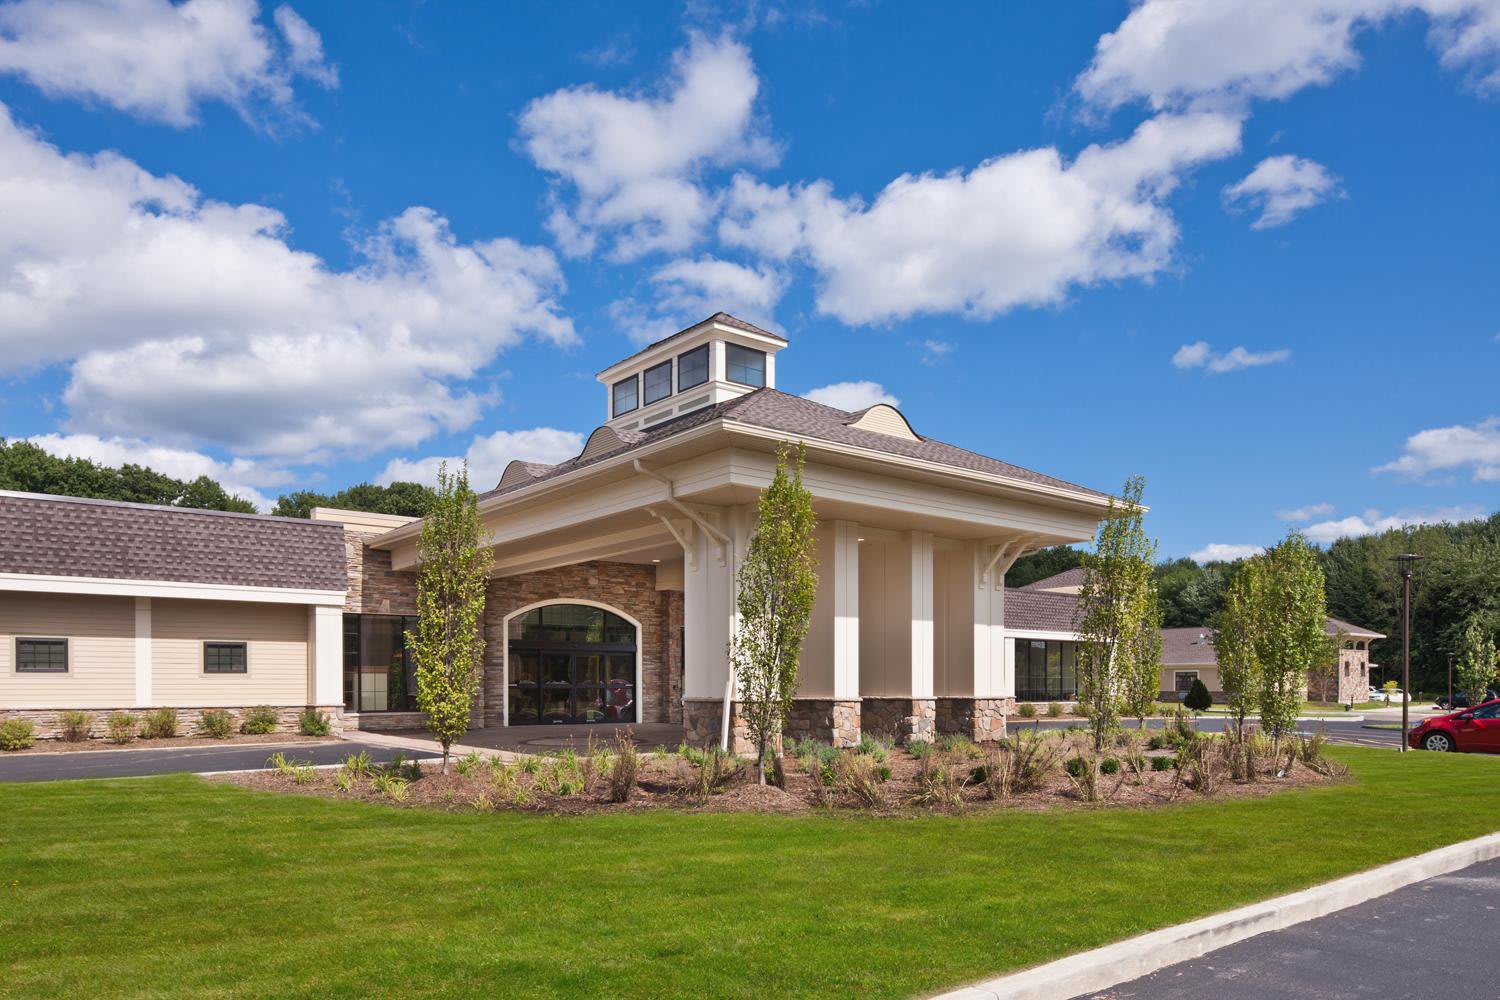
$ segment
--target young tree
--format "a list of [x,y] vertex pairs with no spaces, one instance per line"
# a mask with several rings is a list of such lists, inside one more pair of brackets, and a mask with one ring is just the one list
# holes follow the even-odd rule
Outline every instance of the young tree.
[[1112,498],[1091,552],[1085,553],[1085,572],[1077,607],[1076,629],[1081,639],[1077,652],[1078,698],[1089,719],[1093,739],[1094,765],[1097,769],[1107,737],[1118,724],[1132,649],[1146,623],[1150,603],[1152,568],[1156,547],[1143,530],[1143,476],[1128,478],[1118,503]]
[[416,631],[408,633],[408,643],[417,664],[417,700],[419,709],[427,714],[427,727],[443,748],[442,771],[447,774],[450,748],[467,731],[473,698],[479,684],[479,666],[485,644],[483,630],[486,591],[492,558],[478,515],[476,494],[469,488],[466,464],[455,476],[449,474],[445,462],[439,468],[437,491],[431,509],[422,523],[418,551],[421,567],[418,583]]
[[1273,739],[1273,749],[1278,752],[1282,738],[1293,730],[1306,692],[1308,672],[1317,664],[1336,654],[1333,640],[1325,633],[1327,614],[1323,575],[1316,553],[1303,536],[1294,531],[1284,541],[1251,560],[1259,579],[1253,586],[1255,653],[1262,672],[1259,696],[1261,722]]
[[1162,612],[1154,579],[1148,579],[1140,623],[1133,640],[1128,644],[1123,666],[1122,704],[1125,714],[1137,717],[1139,729],[1146,728],[1146,716],[1150,714],[1159,696],[1161,685],[1161,640]]
[[1466,695],[1471,706],[1476,706],[1485,700],[1488,690],[1496,681],[1497,652],[1491,627],[1482,615],[1477,614],[1469,616],[1462,633],[1459,654],[1455,664],[1455,686]]
[[1184,699],[1184,706],[1196,714],[1206,711],[1212,706],[1212,700],[1209,690],[1200,678],[1195,677]]
[[1230,713],[1233,733],[1242,735],[1246,717],[1260,705],[1260,666],[1256,655],[1254,621],[1255,598],[1252,591],[1258,577],[1259,565],[1245,564],[1238,568],[1231,579],[1226,592],[1224,609],[1219,616],[1214,638],[1221,688]]
[[738,625],[730,643],[729,658],[738,678],[743,718],[756,749],[756,766],[761,784],[765,782],[764,762],[767,751],[778,742],[797,690],[800,649],[808,629],[817,586],[814,534],[816,523],[809,493],[802,483],[805,448],[778,447],[776,476],[759,498],[757,526],[738,574]]

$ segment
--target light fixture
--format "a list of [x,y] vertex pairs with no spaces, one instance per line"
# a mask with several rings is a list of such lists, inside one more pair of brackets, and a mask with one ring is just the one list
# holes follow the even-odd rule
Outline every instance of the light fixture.
[[865,538],[861,537],[857,537],[857,542],[861,543],[865,541]]
[[652,559],[652,563],[654,564],[658,564],[662,561],[659,559]]

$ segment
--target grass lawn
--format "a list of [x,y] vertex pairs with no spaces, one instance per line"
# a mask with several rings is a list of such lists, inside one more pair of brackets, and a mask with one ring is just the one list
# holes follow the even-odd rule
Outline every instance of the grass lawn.
[[650,812],[578,817],[448,814],[255,792],[185,777],[0,786],[0,995],[29,997],[93,995],[214,996],[611,996],[910,995],[972,981],[1500,829],[1500,761],[1470,755],[1392,752],[1341,746],[1330,753],[1353,767],[1357,782],[1260,798],[1180,805],[1154,811],[1082,809],[889,819]]

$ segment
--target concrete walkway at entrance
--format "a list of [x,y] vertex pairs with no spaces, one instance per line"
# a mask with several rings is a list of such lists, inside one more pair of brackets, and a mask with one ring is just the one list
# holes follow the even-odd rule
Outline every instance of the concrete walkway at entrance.
[[[651,751],[676,748],[683,741],[683,730],[680,724],[632,724],[610,725],[576,725],[493,727],[470,730],[452,751],[456,756],[476,751],[484,755],[500,755],[504,760],[517,753],[528,754],[556,752],[565,749],[585,751],[591,738],[596,745],[613,743],[617,732],[626,731],[640,750]],[[440,753],[441,749],[426,730],[404,730],[389,732],[356,732],[348,734],[350,738],[392,747]]]

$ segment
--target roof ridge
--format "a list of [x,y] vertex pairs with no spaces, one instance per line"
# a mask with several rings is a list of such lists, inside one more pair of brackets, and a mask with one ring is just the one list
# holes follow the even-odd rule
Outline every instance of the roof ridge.
[[0,489],[0,497],[6,497],[64,503],[72,503],[178,513],[249,519],[264,522],[276,522],[320,525],[337,523],[313,521],[309,518],[199,508],[75,496]]

